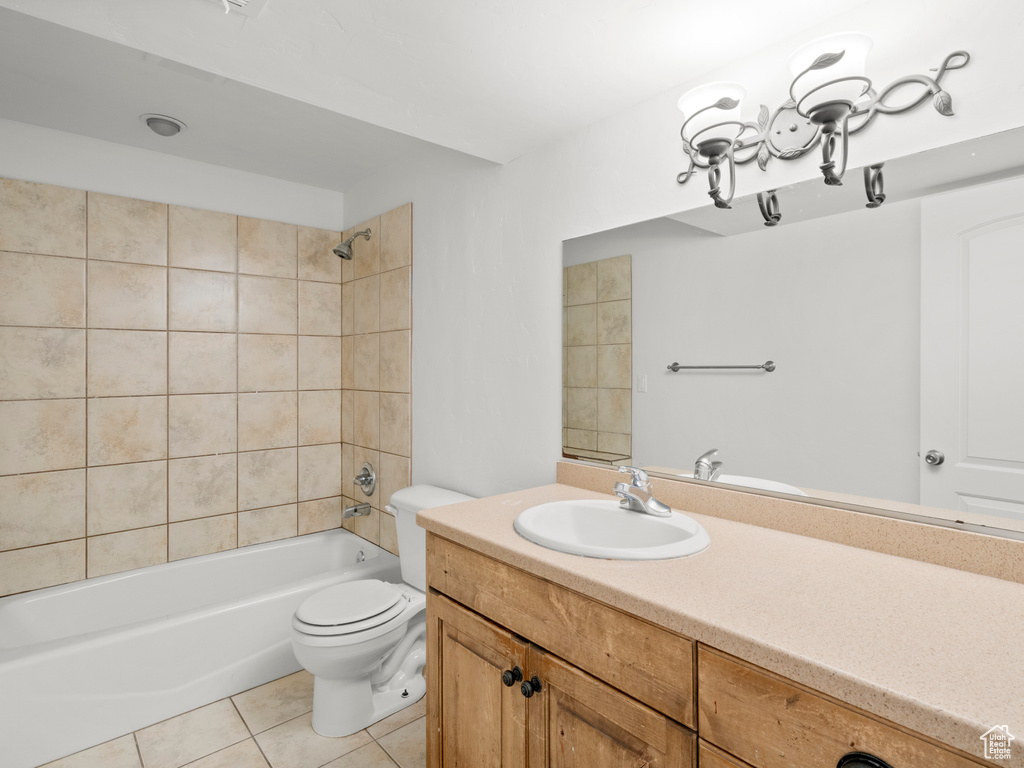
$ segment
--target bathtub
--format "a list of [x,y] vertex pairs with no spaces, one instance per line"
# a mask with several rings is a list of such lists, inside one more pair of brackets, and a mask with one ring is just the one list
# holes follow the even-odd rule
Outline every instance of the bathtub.
[[367,578],[400,581],[399,558],[346,531],[338,529],[86,580],[0,599],[0,763],[6,768],[31,768],[299,670],[289,639],[291,616],[304,597],[337,582]]

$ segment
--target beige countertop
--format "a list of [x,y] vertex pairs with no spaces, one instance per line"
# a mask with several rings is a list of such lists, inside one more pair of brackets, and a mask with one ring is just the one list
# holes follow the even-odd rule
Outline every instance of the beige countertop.
[[995,725],[1006,725],[1015,737],[1012,760],[992,764],[1024,767],[1024,585],[959,570],[681,510],[698,521],[710,535],[710,548],[694,556],[671,560],[636,562],[591,559],[549,550],[522,539],[512,528],[513,519],[526,508],[554,500],[613,497],[570,486],[555,484],[424,511],[416,519],[426,530],[734,655],[979,757],[984,756],[981,735]]

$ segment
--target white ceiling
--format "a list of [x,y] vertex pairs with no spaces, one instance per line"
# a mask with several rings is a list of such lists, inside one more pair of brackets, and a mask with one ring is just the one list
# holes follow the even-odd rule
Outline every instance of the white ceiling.
[[[728,23],[707,23],[707,3],[690,0],[459,0],[269,0],[259,18],[248,19],[209,0],[0,0],[0,117],[147,148],[339,191],[384,167],[424,153],[460,152],[500,164],[559,138],[861,4],[865,0],[777,0],[769,5],[756,0],[717,0],[712,17]],[[143,112],[167,113],[187,123],[190,129],[174,139],[155,138],[137,119]]]

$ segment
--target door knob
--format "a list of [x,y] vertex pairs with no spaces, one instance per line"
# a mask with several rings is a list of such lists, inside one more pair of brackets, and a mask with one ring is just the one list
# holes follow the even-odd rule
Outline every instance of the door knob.
[[517,682],[522,681],[523,677],[522,671],[517,665],[510,670],[505,670],[502,674],[502,682],[507,687],[512,687]]
[[945,458],[943,452],[934,449],[927,452],[925,456],[925,462],[931,466],[938,466],[942,464]]
[[522,682],[521,687],[521,691],[524,697],[529,698],[541,690],[541,683],[538,677],[534,675],[531,680]]

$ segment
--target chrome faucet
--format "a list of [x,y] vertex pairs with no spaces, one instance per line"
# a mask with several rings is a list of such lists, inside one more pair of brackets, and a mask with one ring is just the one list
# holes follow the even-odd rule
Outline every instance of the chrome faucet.
[[620,497],[620,507],[626,509],[659,517],[667,517],[671,515],[671,509],[651,495],[651,483],[646,472],[637,468],[626,466],[619,466],[619,472],[631,474],[631,483],[617,482],[614,487],[615,494]]
[[696,460],[694,472],[694,478],[707,481],[715,481],[721,473],[723,467],[723,463],[719,461],[712,462],[710,458],[718,453],[718,448],[710,450],[703,454]]

